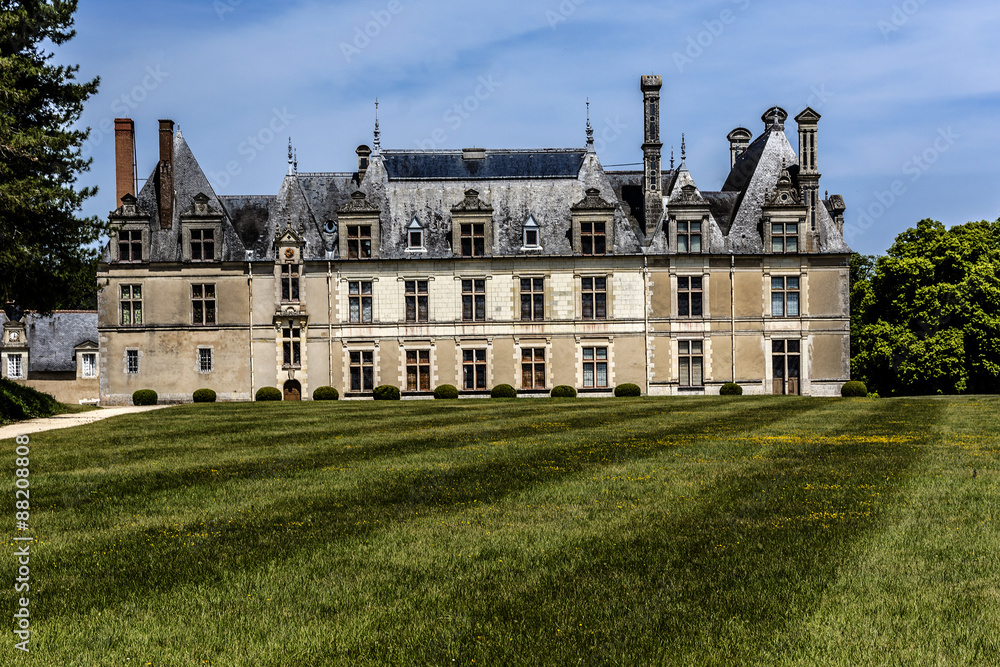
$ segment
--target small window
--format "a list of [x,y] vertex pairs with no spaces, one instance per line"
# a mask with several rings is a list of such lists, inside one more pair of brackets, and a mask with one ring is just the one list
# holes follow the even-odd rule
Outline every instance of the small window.
[[352,323],[371,323],[373,320],[372,281],[349,281],[349,321]]
[[119,240],[119,262],[142,262],[142,234],[141,230],[122,230],[118,232]]
[[97,377],[97,357],[96,353],[82,353],[82,378],[93,378]]
[[329,234],[335,233],[337,227],[336,222],[332,220],[327,220],[324,225],[324,231]]
[[468,321],[484,321],[486,318],[485,289],[486,279],[462,279],[463,320]]
[[606,287],[607,281],[606,277],[584,277],[582,280],[582,313],[583,319],[606,319],[607,313],[607,294]]
[[128,374],[139,374],[139,361],[140,359],[138,350],[126,350],[126,370]]
[[679,385],[697,387],[703,386],[703,341],[679,341]]
[[771,277],[771,293],[772,309],[771,316],[776,317],[798,317],[800,313],[800,277]]
[[677,221],[677,253],[701,253],[702,229],[702,222],[681,221]]
[[586,255],[602,255],[606,254],[606,224],[602,222],[583,222],[581,225],[581,254]]
[[142,302],[142,289],[141,285],[120,285],[120,299],[121,321],[122,326],[138,326],[143,323]]
[[405,281],[405,318],[407,322],[428,322],[428,281],[424,280],[412,280],[410,281]]
[[415,216],[407,228],[407,235],[408,241],[407,250],[414,251],[424,250],[424,230],[418,219]]
[[606,347],[586,347],[582,349],[583,355],[583,386],[586,388],[604,388],[608,387],[608,355]]
[[349,368],[350,376],[350,390],[354,392],[372,391],[374,384],[374,376],[373,351],[353,351],[349,353],[350,359],[350,364]]
[[7,377],[11,379],[23,379],[24,375],[23,366],[23,354],[8,354],[7,359]]
[[465,390],[485,390],[487,387],[486,349],[475,349],[473,350],[463,350],[463,386]]
[[522,389],[545,389],[545,348],[530,348],[521,350],[522,362]]
[[798,225],[794,223],[783,224],[779,223],[772,223],[771,227],[772,253],[793,253],[798,252]]
[[485,255],[485,225],[481,223],[464,223],[460,225],[460,233],[461,255],[464,257],[477,257]]
[[371,225],[347,225],[347,239],[348,259],[371,258]]
[[283,368],[297,368],[301,366],[301,328],[293,325],[290,320],[289,325],[282,330]]
[[542,321],[544,318],[544,278],[521,278],[520,283],[521,317],[521,321]]
[[213,371],[212,356],[212,350],[207,348],[201,348],[198,350],[199,354],[199,372],[206,373]]
[[703,286],[703,277],[696,277],[678,276],[677,280],[678,284],[678,316],[683,317],[698,317],[702,316],[703,294],[702,290]]
[[406,368],[407,374],[406,391],[431,391],[430,368],[430,350],[411,350],[406,352]]
[[192,303],[193,325],[212,325],[216,324],[216,302],[215,285],[211,284],[192,284]]
[[523,227],[523,249],[540,249],[539,232],[539,225],[532,216],[529,216]]
[[191,255],[192,261],[214,261],[215,257],[214,249],[215,245],[214,229],[191,229]]
[[281,265],[281,300],[284,302],[298,302],[300,298],[299,294],[300,290],[300,284],[299,279],[300,269],[299,265],[291,264]]

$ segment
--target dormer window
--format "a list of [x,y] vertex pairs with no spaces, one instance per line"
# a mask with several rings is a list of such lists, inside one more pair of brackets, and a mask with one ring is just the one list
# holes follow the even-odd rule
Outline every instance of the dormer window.
[[209,229],[191,229],[190,234],[191,260],[206,262],[215,260],[215,229],[207,228]]
[[523,227],[523,245],[522,249],[527,250],[531,250],[540,249],[539,234],[539,224],[530,214]]
[[408,242],[407,251],[421,251],[425,250],[424,241],[424,231],[423,227],[415,215],[407,229],[407,238]]
[[119,261],[133,263],[142,261],[142,250],[143,246],[142,235],[142,230],[136,229],[130,230],[120,230],[118,233]]
[[794,223],[772,223],[771,228],[772,253],[793,253],[798,252],[798,224]]
[[371,258],[372,243],[371,236],[372,225],[347,225],[347,250],[349,259]]
[[702,250],[702,223],[699,221],[677,221],[677,253],[700,253]]

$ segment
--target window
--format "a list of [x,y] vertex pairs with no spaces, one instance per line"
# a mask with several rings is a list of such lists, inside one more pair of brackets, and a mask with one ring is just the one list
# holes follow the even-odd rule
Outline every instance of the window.
[[540,321],[544,319],[544,278],[522,278],[520,281],[521,317],[521,321]]
[[772,223],[771,227],[772,249],[772,253],[793,253],[798,251],[798,225],[794,223],[783,224],[779,223]]
[[406,352],[406,370],[407,374],[406,391],[431,391],[430,366],[430,350],[411,350]]
[[8,354],[7,359],[7,377],[13,379],[23,379],[23,354]]
[[128,374],[139,374],[139,361],[140,359],[138,350],[126,350],[126,370]]
[[283,328],[282,332],[283,364],[284,368],[301,367],[301,329],[289,322],[289,326]]
[[347,225],[347,237],[348,259],[371,258],[371,225]]
[[522,389],[545,389],[545,348],[531,348],[521,350],[522,360]]
[[703,295],[702,291],[703,285],[703,277],[694,277],[678,276],[677,280],[678,284],[678,316],[683,317],[698,317],[702,316],[703,312],[702,306],[703,302]]
[[529,216],[523,227],[523,249],[536,249],[540,248],[539,237],[539,225],[532,216]]
[[799,277],[772,277],[771,282],[772,317],[799,317],[799,291],[800,281]]
[[702,236],[701,233],[702,222],[686,221],[677,221],[677,251],[680,253],[700,253]]
[[192,229],[190,233],[191,235],[191,257],[192,261],[212,261],[215,259],[214,254],[215,238],[213,229]]
[[212,357],[212,350],[207,348],[199,348],[198,352],[199,354],[199,371],[203,373],[211,372],[213,370]]
[[581,232],[581,253],[584,255],[604,255],[606,252],[606,223],[600,222],[582,222],[580,226]]
[[583,351],[583,386],[586,388],[606,388],[608,385],[608,356],[606,347],[585,347]]
[[120,289],[121,297],[120,305],[121,313],[121,324],[124,326],[137,326],[143,324],[142,309],[142,290],[141,285],[121,285]]
[[96,353],[82,353],[82,378],[93,378],[97,377],[97,357]]
[[281,266],[281,301],[286,302],[298,302],[300,298],[300,283],[299,279],[300,269],[299,265],[287,264]]
[[349,321],[352,323],[372,323],[372,281],[349,281]]
[[463,386],[465,390],[484,390],[487,388],[486,365],[486,349],[476,349],[474,350],[463,350]]
[[428,322],[428,281],[424,280],[412,280],[410,281],[405,281],[405,317],[407,322]]
[[460,225],[460,232],[461,254],[464,257],[471,257],[484,256],[485,252],[485,225],[482,223],[464,223]]
[[584,277],[582,280],[582,314],[584,319],[606,319],[606,306],[607,302],[606,285],[607,281],[606,277]]
[[141,230],[122,230],[118,232],[119,242],[119,262],[142,262],[142,234]]
[[418,219],[415,216],[408,227],[408,245],[407,249],[413,251],[424,249],[424,233],[423,228]]
[[463,320],[470,321],[485,321],[485,279],[462,279]]
[[216,304],[215,285],[211,284],[192,284],[192,291],[193,313],[193,324],[198,325],[214,325],[216,322]]
[[368,391],[372,391],[374,384],[374,376],[373,351],[352,351],[350,354],[350,389],[355,392]]
[[681,387],[688,386],[698,387],[703,385],[703,341],[679,341],[679,383]]

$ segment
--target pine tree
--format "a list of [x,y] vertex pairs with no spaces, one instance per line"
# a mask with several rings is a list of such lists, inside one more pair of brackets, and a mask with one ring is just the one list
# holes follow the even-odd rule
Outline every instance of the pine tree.
[[97,217],[81,218],[76,216],[82,202],[96,193],[96,188],[76,188],[77,175],[88,169],[92,160],[83,158],[80,150],[90,131],[72,128],[81,115],[84,102],[97,91],[99,79],[81,83],[76,81],[77,66],[53,65],[51,48],[71,39],[76,0],[0,0],[0,303],[15,302],[21,307],[46,312],[56,308],[80,307],[95,302],[97,250],[91,246],[107,228]]

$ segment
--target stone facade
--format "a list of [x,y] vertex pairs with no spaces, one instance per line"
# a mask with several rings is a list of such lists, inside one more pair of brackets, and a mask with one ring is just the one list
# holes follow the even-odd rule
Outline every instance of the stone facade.
[[[347,398],[367,398],[377,384],[397,385],[405,397],[426,398],[439,384],[454,384],[466,396],[484,396],[498,383],[512,384],[525,396],[545,395],[557,384],[573,385],[583,394],[609,395],[617,384],[634,383],[651,395],[712,394],[734,379],[749,393],[836,394],[849,376],[848,252],[842,233],[844,205],[839,195],[819,200],[816,142],[819,115],[808,109],[797,116],[803,160],[791,147],[783,130],[787,114],[777,106],[764,114],[764,133],[756,139],[743,127],[728,136],[732,171],[721,191],[701,191],[683,163],[665,170],[659,162],[659,77],[641,78],[645,120],[644,171],[606,171],[599,162],[588,123],[588,144],[582,149],[383,151],[376,128],[374,147],[359,146],[357,172],[297,173],[290,149],[288,173],[275,196],[216,196],[186,142],[170,121],[160,121],[160,160],[140,193],[121,192],[99,278],[106,282],[99,303],[100,396],[105,404],[127,403],[134,389],[153,388],[165,401],[189,401],[195,388],[214,388],[221,400],[250,400],[261,386],[277,386],[289,398],[309,398],[318,386],[333,385]],[[132,123],[119,119],[120,168],[129,168]],[[115,177],[120,190],[136,179],[128,173]]]

